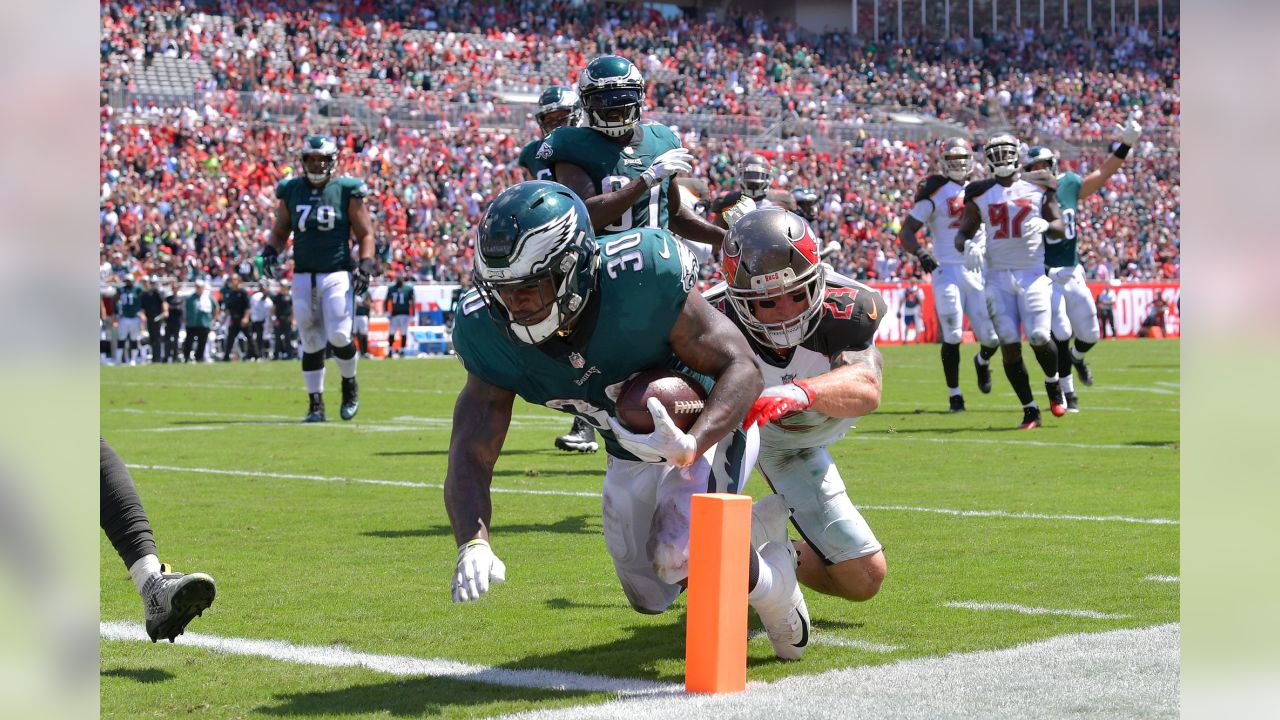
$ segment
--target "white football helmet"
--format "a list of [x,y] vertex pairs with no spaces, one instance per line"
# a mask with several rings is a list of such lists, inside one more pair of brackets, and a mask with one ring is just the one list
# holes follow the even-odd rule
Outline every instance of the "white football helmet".
[[1020,168],[1020,155],[1021,145],[1017,138],[1009,134],[999,134],[990,139],[984,147],[984,155],[989,168],[994,176],[1001,178],[1008,177],[1018,172]]

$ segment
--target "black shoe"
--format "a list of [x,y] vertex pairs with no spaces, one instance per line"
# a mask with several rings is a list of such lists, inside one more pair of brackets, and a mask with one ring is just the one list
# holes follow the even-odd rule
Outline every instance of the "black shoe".
[[162,565],[161,573],[154,575],[143,585],[143,594],[147,634],[154,644],[162,637],[172,642],[183,633],[189,622],[209,608],[216,595],[216,587],[212,578],[204,573],[183,574],[175,572],[167,565]]
[[1066,393],[1065,396],[1067,412],[1072,413],[1079,413],[1078,399],[1075,393]]
[[1042,423],[1041,418],[1040,408],[1032,406],[1033,407],[1024,407],[1024,417],[1022,422],[1017,429],[1032,429],[1041,427]]
[[1056,417],[1062,417],[1067,411],[1063,397],[1063,392],[1060,383],[1056,380],[1052,382],[1046,382],[1045,386],[1049,401],[1052,414]]
[[555,446],[562,451],[592,453],[597,452],[599,446],[595,439],[595,432],[593,427],[582,418],[575,418],[570,432],[555,439]]
[[1073,358],[1072,363],[1079,378],[1084,385],[1088,386],[1092,386],[1094,382],[1093,373],[1083,358],[1077,361]]
[[977,373],[977,379],[979,388],[982,393],[987,394],[991,393],[992,385],[991,372],[989,363],[985,364],[981,362],[981,358],[980,354],[975,354],[974,359],[975,368]]
[[357,414],[359,406],[359,398],[358,385],[355,377],[342,379],[342,402],[340,408],[340,417],[345,421],[351,420]]
[[322,393],[309,393],[309,409],[307,414],[303,421],[305,423],[325,422],[325,409]]
[[949,397],[950,408],[950,412],[954,413],[965,412],[966,410],[965,403],[962,395],[954,395]]

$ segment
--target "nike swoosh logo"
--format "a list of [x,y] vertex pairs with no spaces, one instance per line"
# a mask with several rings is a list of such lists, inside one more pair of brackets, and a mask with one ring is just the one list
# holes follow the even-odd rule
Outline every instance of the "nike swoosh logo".
[[875,321],[878,317],[878,311],[873,303],[873,307],[869,310],[867,314],[869,319]]

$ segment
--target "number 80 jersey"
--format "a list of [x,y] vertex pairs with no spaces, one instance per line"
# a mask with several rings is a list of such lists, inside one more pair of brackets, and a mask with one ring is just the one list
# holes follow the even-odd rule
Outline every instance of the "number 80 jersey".
[[[683,146],[668,126],[657,123],[638,124],[628,145],[622,146],[591,128],[563,127],[555,130],[542,142],[534,157],[553,169],[556,163],[564,162],[581,168],[591,179],[598,193],[614,192],[641,175],[661,153]],[[603,233],[618,233],[637,228],[668,228],[668,196],[672,186],[672,178],[667,177],[640,197],[616,222],[605,227]]]
[[351,270],[354,266],[350,251],[351,228],[347,212],[349,199],[367,197],[370,189],[363,180],[351,177],[332,178],[325,186],[318,188],[310,184],[304,176],[283,179],[277,186],[276,195],[288,207],[294,243],[295,271],[313,273]]

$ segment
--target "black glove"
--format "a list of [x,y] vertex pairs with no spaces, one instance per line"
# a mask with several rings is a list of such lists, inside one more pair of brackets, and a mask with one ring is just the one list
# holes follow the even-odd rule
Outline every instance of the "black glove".
[[367,290],[371,278],[378,274],[378,265],[376,259],[371,257],[361,259],[357,268],[352,274],[352,286],[354,294],[359,295]]
[[938,267],[938,263],[934,257],[924,249],[917,251],[916,256],[919,261],[922,271],[926,273],[931,273]]
[[268,244],[263,249],[260,254],[256,259],[256,263],[260,276],[273,279],[277,279],[277,274],[280,262],[279,253],[274,246]]

